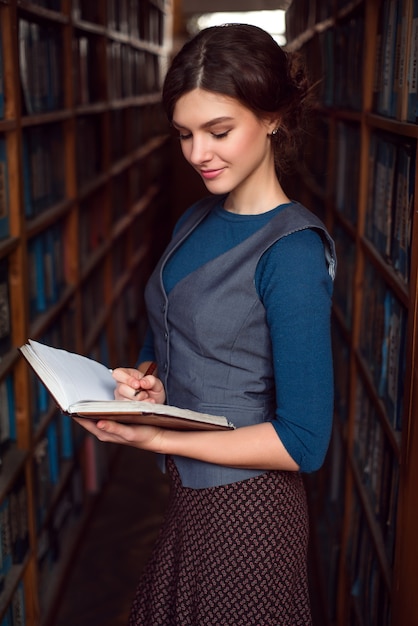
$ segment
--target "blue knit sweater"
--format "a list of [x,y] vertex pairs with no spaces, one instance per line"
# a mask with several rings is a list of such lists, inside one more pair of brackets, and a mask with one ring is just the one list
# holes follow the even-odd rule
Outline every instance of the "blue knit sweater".
[[[276,387],[276,416],[272,423],[287,451],[305,473],[319,468],[322,463],[329,443],[333,409],[333,375],[330,334],[330,318],[332,282],[327,269],[322,240],[313,230],[304,230],[282,238],[265,253],[258,264],[255,276],[256,289],[265,308],[271,336]],[[240,215],[228,212],[219,204],[190,235],[171,258],[164,269],[163,280],[167,293],[187,274],[241,242],[263,226],[287,205],[281,205],[270,211],[257,215]],[[139,357],[140,362],[154,358],[152,336],[149,332]],[[177,228],[187,216],[187,211],[179,221]]]

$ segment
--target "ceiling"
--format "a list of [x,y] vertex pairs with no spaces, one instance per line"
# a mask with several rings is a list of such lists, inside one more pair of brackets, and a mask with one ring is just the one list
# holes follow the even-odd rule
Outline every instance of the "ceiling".
[[196,14],[218,12],[227,12],[238,11],[243,12],[248,11],[269,10],[286,9],[291,4],[292,0],[181,0],[181,11],[184,16],[190,16]]

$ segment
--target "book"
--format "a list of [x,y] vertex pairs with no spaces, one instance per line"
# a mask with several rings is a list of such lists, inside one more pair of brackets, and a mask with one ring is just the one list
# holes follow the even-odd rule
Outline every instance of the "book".
[[381,87],[377,99],[377,113],[387,116],[393,117],[393,91],[396,51],[396,36],[397,20],[398,4],[396,0],[387,0],[383,3],[382,10],[382,19],[383,17],[382,32],[383,36],[381,42],[382,46],[381,55],[382,62],[381,71]]
[[12,343],[12,327],[11,325],[12,319],[10,307],[9,282],[9,264],[8,257],[3,257],[0,261],[0,359],[10,350]]
[[410,30],[409,49],[407,55],[407,59],[408,65],[406,69],[407,92],[406,121],[416,124],[417,119],[418,85],[418,69],[417,65],[418,57],[418,0],[413,0],[412,5],[412,18],[410,22]]
[[49,391],[57,404],[63,412],[72,416],[78,416],[97,420],[104,417],[127,424],[149,424],[179,430],[200,430],[233,429],[234,425],[225,417],[207,414],[171,406],[143,401],[115,400],[114,395],[116,384],[109,369],[99,362],[84,356],[49,346],[29,339],[27,344],[22,345],[19,350]]
[[9,235],[9,199],[8,178],[7,155],[7,151],[6,140],[4,136],[0,135],[0,239],[5,238]]
[[4,76],[3,53],[3,48],[2,35],[0,30],[0,119],[4,118],[5,110],[4,85]]

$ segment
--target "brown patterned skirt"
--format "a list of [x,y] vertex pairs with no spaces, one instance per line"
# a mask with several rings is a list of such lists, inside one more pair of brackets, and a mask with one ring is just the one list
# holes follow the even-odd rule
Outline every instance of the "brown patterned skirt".
[[171,494],[166,518],[152,555],[135,595],[129,622],[131,626],[311,626],[307,576],[308,519],[305,492],[300,474],[293,472],[269,472],[254,478],[224,486],[197,490],[183,487],[174,463],[169,459],[167,465],[171,481]]

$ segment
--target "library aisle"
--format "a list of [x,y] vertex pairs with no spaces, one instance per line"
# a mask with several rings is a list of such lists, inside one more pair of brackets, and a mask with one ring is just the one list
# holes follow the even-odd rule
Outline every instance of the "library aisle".
[[124,446],[118,451],[114,462],[110,469],[110,478],[93,511],[91,519],[82,538],[67,580],[64,584],[53,626],[126,626],[131,603],[141,570],[147,559],[161,523],[168,491],[165,479],[157,467],[154,456],[149,453]]

